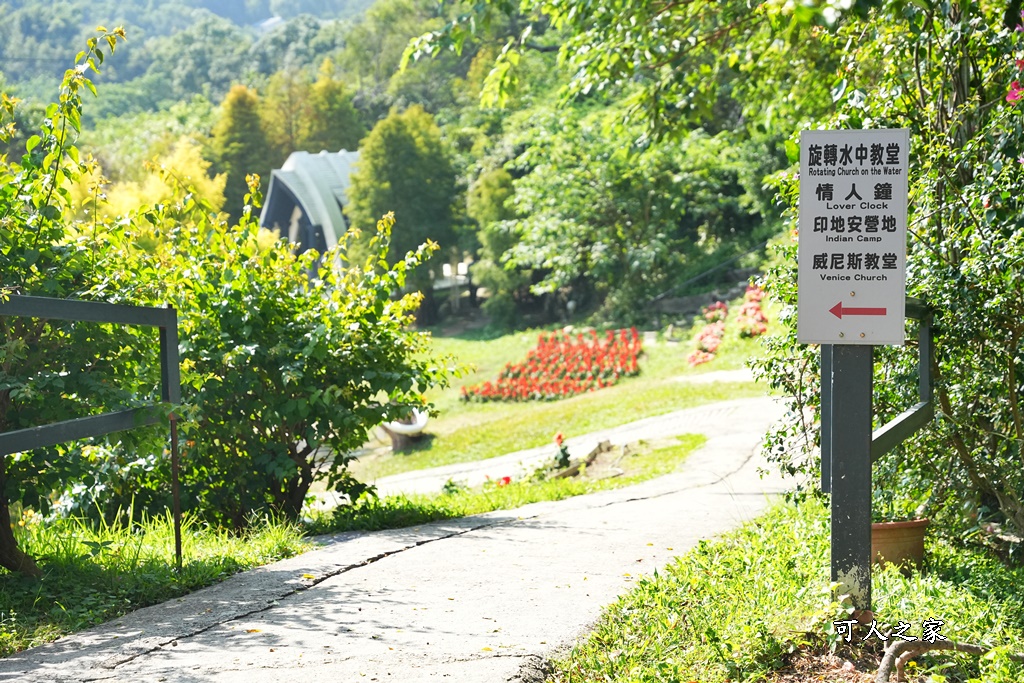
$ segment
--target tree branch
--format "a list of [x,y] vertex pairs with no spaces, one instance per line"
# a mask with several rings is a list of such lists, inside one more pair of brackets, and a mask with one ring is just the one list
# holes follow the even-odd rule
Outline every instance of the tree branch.
[[[910,659],[926,652],[939,650],[956,651],[980,656],[986,654],[991,649],[974,644],[945,640],[932,642],[896,640],[887,646],[875,679],[875,683],[888,683],[894,666],[897,674],[896,683],[906,683],[905,666]],[[1020,662],[1024,662],[1024,654],[1014,653],[1007,656],[1011,659]]]
[[546,53],[558,52],[562,48],[562,44],[552,45],[543,45],[530,41],[526,41],[521,44],[526,48],[537,52]]

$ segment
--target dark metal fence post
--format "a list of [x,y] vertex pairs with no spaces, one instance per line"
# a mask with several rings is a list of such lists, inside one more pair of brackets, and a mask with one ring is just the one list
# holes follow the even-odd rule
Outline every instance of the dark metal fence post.
[[832,455],[832,370],[833,345],[823,343],[820,347],[820,375],[821,379],[820,400],[820,459],[821,479],[820,488],[823,493],[831,493]]
[[837,345],[833,348],[831,383],[831,479],[832,483],[831,530],[831,580],[840,584],[839,592],[849,594],[856,610],[871,609],[871,463],[873,346]]
[[[178,351],[177,318],[175,309],[171,306],[167,305],[169,319],[166,325],[160,327],[162,400],[174,406],[179,405],[181,401],[180,392],[180,371]],[[171,444],[172,510],[174,526],[176,567],[179,573],[182,568],[182,515],[180,497],[180,465],[177,423],[178,417],[173,411],[169,416]]]

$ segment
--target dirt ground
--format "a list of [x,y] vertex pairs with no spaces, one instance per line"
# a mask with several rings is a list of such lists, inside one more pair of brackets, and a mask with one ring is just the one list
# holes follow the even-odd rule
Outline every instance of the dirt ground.
[[854,663],[845,658],[827,653],[799,652],[789,664],[771,679],[771,683],[870,683],[874,680],[877,662],[873,660]]

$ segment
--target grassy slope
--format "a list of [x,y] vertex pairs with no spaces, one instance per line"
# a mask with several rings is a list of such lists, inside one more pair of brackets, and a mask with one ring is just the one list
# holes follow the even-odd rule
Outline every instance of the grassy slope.
[[[881,644],[875,637],[865,640],[866,628],[857,630],[849,645],[837,636],[833,621],[849,619],[849,609],[833,600],[829,583],[828,510],[818,501],[796,505],[779,503],[763,517],[714,542],[705,542],[656,576],[644,580],[608,608],[592,634],[558,662],[554,682],[611,681],[699,681],[706,683],[767,680],[796,652],[827,651],[833,645],[852,660],[879,653]],[[983,554],[935,540],[929,542],[926,573],[905,576],[892,567],[874,573],[873,605],[882,633],[901,620],[912,624],[907,634],[920,638],[925,619],[943,620],[940,632],[949,639],[1010,648],[1019,653],[1024,647],[1024,599],[1019,592],[1024,569],[1009,570]],[[970,656],[939,653],[917,659],[916,672],[929,674],[928,681],[1006,683],[1024,680],[1024,667],[997,655],[983,660]]]
[[662,444],[644,444],[620,462],[624,476],[598,479],[582,477],[536,480],[528,478],[500,486],[494,483],[471,489],[453,485],[450,491],[437,494],[388,497],[380,500],[373,499],[365,500],[354,506],[337,508],[332,515],[319,516],[312,524],[318,533],[396,528],[499,510],[510,510],[541,501],[554,501],[604,490],[620,488],[670,473],[679,468],[688,455],[703,444],[706,438],[696,435],[685,435]]
[[435,337],[434,346],[439,353],[454,356],[458,362],[476,368],[468,376],[454,381],[452,387],[427,394],[441,414],[429,423],[427,430],[433,437],[424,448],[407,454],[366,459],[353,464],[352,471],[358,478],[369,480],[401,472],[484,459],[550,443],[557,431],[570,437],[709,402],[762,395],[764,391],[751,382],[689,383],[679,380],[713,371],[742,369],[747,359],[761,352],[757,340],[742,339],[730,325],[715,361],[692,369],[685,360],[693,345],[688,340],[677,344],[660,343],[646,346],[639,377],[625,379],[614,387],[560,401],[511,403],[468,403],[459,399],[459,387],[494,378],[506,362],[520,361],[537,342],[538,331],[517,333],[492,339]]

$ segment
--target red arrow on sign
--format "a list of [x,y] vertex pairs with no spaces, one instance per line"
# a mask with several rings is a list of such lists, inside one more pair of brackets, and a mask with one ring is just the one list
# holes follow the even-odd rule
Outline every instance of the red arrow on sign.
[[839,302],[828,311],[841,320],[844,316],[884,316],[888,313],[886,308],[844,308],[842,302]]

